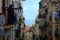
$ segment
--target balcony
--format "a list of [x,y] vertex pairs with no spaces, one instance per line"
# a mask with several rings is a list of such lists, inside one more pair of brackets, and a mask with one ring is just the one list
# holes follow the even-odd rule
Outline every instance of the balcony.
[[5,24],[4,29],[8,29],[13,28],[13,25],[6,25]]
[[38,19],[43,18],[43,17],[39,12]]
[[59,2],[60,0],[50,0],[50,2]]
[[41,7],[45,7],[46,5],[46,3],[42,3],[43,6]]
[[58,11],[60,10],[60,3],[56,2],[55,6],[55,10]]
[[42,1],[42,7],[45,7],[47,5],[46,0]]
[[56,0],[56,2],[60,2],[60,0]]

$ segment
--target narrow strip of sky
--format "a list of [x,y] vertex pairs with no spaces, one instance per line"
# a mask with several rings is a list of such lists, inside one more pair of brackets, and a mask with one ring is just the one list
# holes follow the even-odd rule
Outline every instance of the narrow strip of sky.
[[[23,10],[23,14],[25,18],[25,20],[27,20],[32,21],[30,20],[35,20],[36,17],[38,13],[39,5],[39,1],[41,0],[27,0],[23,2],[22,1]],[[29,24],[28,21],[27,21],[28,25]],[[30,23],[33,24],[35,22]],[[25,22],[25,23],[26,23],[26,22]]]

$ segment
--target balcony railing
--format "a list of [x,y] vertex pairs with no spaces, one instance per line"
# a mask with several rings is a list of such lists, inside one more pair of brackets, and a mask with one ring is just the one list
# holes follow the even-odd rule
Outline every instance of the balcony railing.
[[5,25],[4,28],[4,29],[8,29],[13,28],[13,24],[9,25]]
[[56,2],[59,2],[60,0],[56,0]]
[[60,0],[49,0],[52,2],[59,2]]
[[47,3],[46,0],[42,1],[42,7],[46,6]]

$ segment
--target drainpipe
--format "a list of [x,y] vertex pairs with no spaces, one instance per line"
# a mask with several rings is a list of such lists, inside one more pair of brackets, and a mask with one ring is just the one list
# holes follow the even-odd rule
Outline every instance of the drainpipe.
[[53,1],[52,6],[52,40],[55,40],[55,32],[54,34],[55,30],[55,20],[54,16],[55,8],[55,3]]

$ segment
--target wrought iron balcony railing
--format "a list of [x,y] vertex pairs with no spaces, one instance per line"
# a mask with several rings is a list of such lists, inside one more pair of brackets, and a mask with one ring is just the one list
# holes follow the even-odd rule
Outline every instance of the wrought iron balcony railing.
[[59,2],[60,0],[49,0],[52,2]]
[[46,6],[47,3],[46,0],[43,0],[42,3],[42,7]]

